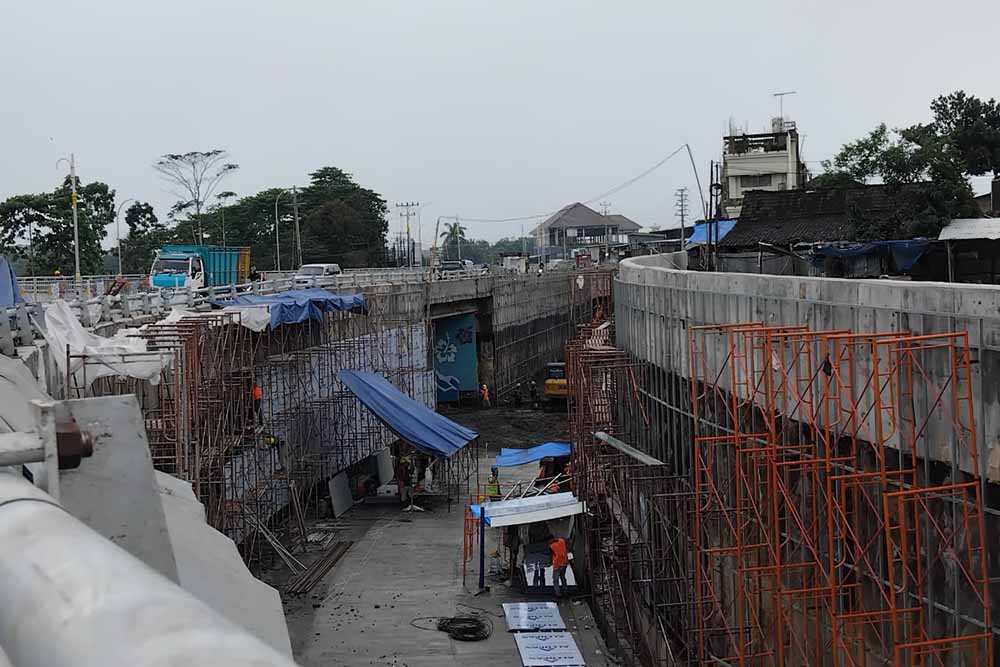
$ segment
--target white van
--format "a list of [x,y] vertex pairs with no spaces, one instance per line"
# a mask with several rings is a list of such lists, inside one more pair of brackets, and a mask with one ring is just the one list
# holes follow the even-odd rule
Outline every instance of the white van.
[[310,284],[321,279],[340,275],[342,271],[339,265],[335,263],[304,264],[299,268],[294,277],[295,284]]

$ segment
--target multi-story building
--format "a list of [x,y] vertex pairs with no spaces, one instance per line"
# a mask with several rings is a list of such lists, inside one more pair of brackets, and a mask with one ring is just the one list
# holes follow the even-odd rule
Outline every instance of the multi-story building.
[[771,133],[749,134],[731,134],[724,138],[724,147],[722,177],[722,205],[728,218],[738,218],[741,210],[744,193],[751,190],[781,191],[800,188],[808,179],[808,174],[800,154],[800,139],[795,122],[778,117],[772,119]]

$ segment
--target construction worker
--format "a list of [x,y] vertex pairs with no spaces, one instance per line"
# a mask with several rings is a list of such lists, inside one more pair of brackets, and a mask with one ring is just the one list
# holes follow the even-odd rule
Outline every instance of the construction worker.
[[551,565],[553,569],[553,585],[555,596],[559,599],[565,591],[567,593],[568,586],[566,576],[566,570],[569,564],[569,554],[567,544],[564,538],[553,536],[549,543],[549,548],[551,555]]
[[488,387],[486,384],[482,384],[480,390],[481,404],[484,409],[490,409],[490,395]]
[[533,379],[529,385],[529,394],[531,401],[533,409],[538,409],[538,389],[537,384]]
[[501,498],[500,488],[498,467],[494,465],[491,468],[490,476],[488,479],[486,487],[486,495],[492,500],[500,500]]
[[513,408],[520,408],[522,404],[521,383],[518,382],[514,388],[513,401]]
[[262,424],[262,389],[255,381],[252,386],[251,393],[253,413],[256,417],[257,424]]

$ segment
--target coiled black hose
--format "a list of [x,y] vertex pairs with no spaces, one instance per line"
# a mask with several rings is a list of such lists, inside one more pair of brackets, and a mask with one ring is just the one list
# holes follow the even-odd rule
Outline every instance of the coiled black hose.
[[[409,622],[412,626],[422,630],[435,630],[447,633],[451,638],[460,641],[481,641],[486,639],[492,634],[493,626],[489,619],[471,615],[461,615],[452,617],[425,617],[415,618]],[[429,628],[418,624],[422,621],[436,621],[435,628]]]

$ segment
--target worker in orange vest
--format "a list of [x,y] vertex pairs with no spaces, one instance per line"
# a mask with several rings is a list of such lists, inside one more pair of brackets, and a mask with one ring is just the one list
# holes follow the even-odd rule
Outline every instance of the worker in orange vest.
[[480,391],[481,404],[483,408],[488,409],[491,407],[490,402],[490,395],[488,387],[486,384],[482,384]]
[[566,576],[566,571],[569,564],[569,556],[567,544],[564,538],[553,536],[549,543],[549,549],[551,553],[551,565],[553,569],[553,586],[555,595],[558,599],[564,592],[568,592],[568,586]]
[[253,408],[253,412],[256,417],[257,423],[262,424],[262,389],[255,381],[252,386],[251,393]]

